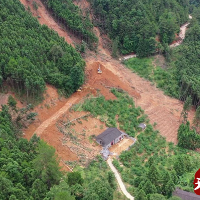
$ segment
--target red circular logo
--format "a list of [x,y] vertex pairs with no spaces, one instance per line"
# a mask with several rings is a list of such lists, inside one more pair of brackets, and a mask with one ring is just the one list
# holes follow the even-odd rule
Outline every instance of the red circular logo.
[[195,174],[195,178],[193,183],[194,185],[194,192],[198,195],[200,195],[200,168]]

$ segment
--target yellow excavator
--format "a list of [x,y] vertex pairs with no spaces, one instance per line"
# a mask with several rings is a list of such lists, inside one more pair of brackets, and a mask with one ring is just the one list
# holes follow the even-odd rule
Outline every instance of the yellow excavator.
[[101,74],[102,74],[102,72],[99,64],[98,72],[96,73]]
[[75,91],[80,92],[82,91],[82,87],[81,87]]

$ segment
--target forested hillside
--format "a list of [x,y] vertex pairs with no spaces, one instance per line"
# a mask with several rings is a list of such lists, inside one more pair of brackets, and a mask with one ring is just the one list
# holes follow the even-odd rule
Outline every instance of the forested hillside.
[[20,94],[26,94],[27,98],[35,98],[41,95],[45,89],[45,83],[49,83],[64,91],[67,96],[71,94],[84,82],[84,67],[85,63],[77,52],[61,38],[54,31],[49,29],[46,25],[41,26],[38,22],[30,13],[26,12],[23,6],[19,1],[9,0],[6,1],[0,0],[0,38],[1,36],[0,45],[0,86],[5,81]]
[[172,50],[171,55],[171,60],[170,64],[173,69],[174,67],[174,72],[173,77],[178,81],[179,91],[179,97],[181,100],[185,100],[187,96],[192,96],[192,101],[193,103],[196,107],[200,105],[200,87],[199,89],[200,81],[200,70],[199,66],[200,60],[199,56],[200,48],[200,27],[199,8],[195,8],[193,15],[193,18],[191,22],[190,27],[186,33],[186,37],[182,45]]
[[114,194],[118,196],[114,197],[120,200],[122,196],[113,190],[117,188],[116,187],[114,176],[109,170],[105,162],[100,157],[90,163],[88,167],[84,169],[82,168],[74,169],[73,173],[60,172],[59,161],[55,153],[55,149],[34,135],[30,141],[20,137],[19,133],[20,131],[20,127],[15,125],[18,118],[13,118],[13,111],[16,110],[21,111],[16,107],[16,103],[11,97],[8,105],[4,105],[0,114],[0,192],[0,200],[38,200],[42,199],[49,200],[59,200],[63,199],[70,200],[80,199],[87,200],[93,199],[98,200],[112,200]]
[[0,115],[0,191],[0,199],[4,200],[9,199],[9,200],[24,199],[40,199],[44,198],[49,190],[54,184],[58,184],[61,176],[61,172],[59,170],[58,163],[56,163],[56,158],[54,154],[55,150],[51,147],[34,136],[29,142],[25,139],[17,137],[18,133],[16,128],[12,122],[12,118],[9,111],[10,110],[8,106],[3,106]]
[[52,13],[55,18],[60,22],[65,25],[65,27],[69,30],[75,35],[79,37],[81,39],[88,43],[89,47],[92,49],[96,48],[98,40],[94,33],[93,32],[93,25],[89,17],[89,11],[86,16],[83,16],[83,14],[81,10],[78,6],[74,5],[73,1],[71,0],[42,0],[42,1]]
[[192,12],[192,18],[186,32],[186,36],[182,44],[174,48],[166,48],[165,55],[167,63],[165,69],[158,66],[155,68],[152,64],[153,58],[149,59],[148,58],[142,59],[135,58],[129,60],[124,63],[135,72],[137,72],[140,76],[144,77],[149,80],[155,82],[158,87],[164,90],[165,94],[172,96],[181,100],[185,101],[187,97],[191,96],[192,100],[192,104],[198,107],[200,104],[200,87],[199,89],[200,81],[200,71],[199,64],[200,60],[199,56],[200,48],[200,7],[193,7]]
[[[102,30],[109,34],[114,43],[118,43],[119,48],[123,54],[131,52],[136,52],[140,56],[147,56],[155,52],[155,43],[156,45],[155,37],[159,34],[161,43],[164,44],[165,43],[169,44],[174,40],[175,34],[179,32],[179,26],[187,21],[188,17],[188,2],[186,1],[171,0],[167,1],[161,0],[155,0],[151,1],[143,0],[138,1],[134,0],[129,0],[125,1],[117,0],[110,1],[104,0],[90,0],[95,16],[95,24],[99,26]],[[161,48],[159,44],[158,48]]]

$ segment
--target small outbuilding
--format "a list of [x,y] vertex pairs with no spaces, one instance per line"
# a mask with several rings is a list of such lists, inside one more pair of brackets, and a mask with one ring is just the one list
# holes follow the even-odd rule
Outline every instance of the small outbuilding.
[[140,123],[138,127],[142,128],[143,131],[146,127],[146,124],[144,123]]
[[96,137],[96,142],[101,145],[104,149],[108,149],[111,146],[122,140],[126,134],[120,131],[116,128],[109,128],[102,133]]

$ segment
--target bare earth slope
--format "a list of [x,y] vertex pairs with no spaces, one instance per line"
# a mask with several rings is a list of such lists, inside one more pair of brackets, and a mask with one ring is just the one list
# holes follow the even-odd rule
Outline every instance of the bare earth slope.
[[60,36],[65,38],[65,41],[73,46],[73,41],[68,33],[64,31],[62,27],[58,25],[52,17],[47,11],[42,3],[38,0],[34,0],[34,2],[38,5],[38,9],[36,11],[33,7],[33,1],[24,0],[20,0],[20,2],[24,5],[26,9],[30,8],[32,13],[34,17],[37,17],[40,23],[41,24],[43,25],[44,24],[48,26],[49,28],[54,30],[59,33]]
[[70,107],[76,102],[78,98],[74,97],[71,97],[70,99],[64,106],[51,116],[45,121],[35,130],[35,134],[38,136],[40,136],[44,131],[47,127],[53,123],[55,123],[59,118],[60,117],[66,112],[67,112]]
[[[99,46],[99,54],[95,55],[93,52],[89,52],[86,56],[86,71],[89,75],[87,81],[86,86],[95,89],[99,89],[105,94],[106,92],[108,98],[112,98],[112,94],[110,94],[108,88],[104,87],[106,86],[119,87],[127,91],[130,95],[134,97],[137,106],[141,106],[141,107],[149,117],[152,123],[156,122],[157,124],[156,128],[160,131],[161,135],[165,136],[167,140],[176,143],[177,131],[180,124],[179,119],[181,113],[182,107],[182,102],[164,95],[163,92],[158,89],[149,82],[145,80],[137,75],[133,73],[128,69],[123,66],[119,61],[112,59],[108,52],[101,46]],[[52,26],[52,18],[45,9],[41,2],[37,0],[36,1],[40,6],[38,10],[39,14],[42,17],[38,20],[42,23],[57,31],[60,36],[65,37],[65,41],[71,41],[68,43],[72,43],[71,39],[67,33],[63,32],[59,25],[54,22]],[[97,64],[94,63],[100,63],[103,68],[103,72],[100,76],[96,74],[96,70]],[[25,0],[20,0],[26,7],[30,4]],[[194,113],[190,111],[189,116],[191,120]],[[80,95],[80,99],[84,96]],[[92,71],[92,74],[89,73]]]

